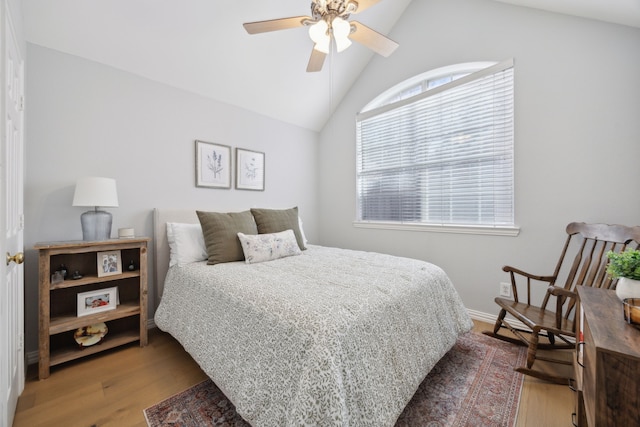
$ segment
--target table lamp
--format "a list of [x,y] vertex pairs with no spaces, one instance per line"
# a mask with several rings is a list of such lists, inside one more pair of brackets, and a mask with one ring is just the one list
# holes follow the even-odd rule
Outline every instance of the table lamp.
[[110,178],[96,177],[86,177],[77,179],[72,206],[93,206],[94,210],[84,212],[81,216],[81,222],[84,241],[97,241],[110,239],[112,222],[112,215],[108,212],[97,209],[100,207],[118,207],[116,181]]

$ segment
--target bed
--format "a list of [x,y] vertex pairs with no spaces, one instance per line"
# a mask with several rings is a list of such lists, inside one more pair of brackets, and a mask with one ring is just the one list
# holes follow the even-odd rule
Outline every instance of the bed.
[[183,263],[169,267],[167,224],[198,224],[195,211],[155,210],[154,215],[154,236],[157,295],[161,295],[154,319],[157,326],[175,337],[236,407],[237,412],[253,426],[392,426],[429,371],[456,341],[457,337],[472,328],[472,322],[450,280],[440,268],[422,261],[374,253],[308,245],[300,254],[252,264],[241,261],[227,262],[210,265],[205,261]]

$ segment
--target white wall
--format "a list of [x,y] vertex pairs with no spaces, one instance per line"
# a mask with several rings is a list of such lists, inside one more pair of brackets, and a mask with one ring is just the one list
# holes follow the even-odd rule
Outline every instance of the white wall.
[[[116,178],[120,208],[108,209],[113,215],[113,236],[119,227],[134,227],[138,235],[152,236],[152,208],[196,208],[223,211],[241,210],[251,207],[286,208],[298,205],[309,241],[316,241],[316,163],[318,134],[142,78],[93,62],[28,43],[27,49],[26,98],[26,184],[25,188],[26,322],[27,351],[37,350],[37,255],[32,248],[36,242],[58,240],[81,240],[80,214],[88,208],[71,207],[75,182],[78,177],[95,175]],[[200,188],[195,187],[195,139],[265,152],[265,192]],[[151,274],[149,301],[155,300]],[[150,303],[150,316],[155,307]]]
[[[411,3],[391,34],[401,47],[389,58],[375,57],[320,134],[320,244],[377,251],[427,260],[441,266],[450,276],[468,308],[485,313],[498,314],[492,298],[498,293],[498,282],[509,280],[500,268],[507,263],[535,273],[551,274],[562,244],[564,228],[571,221],[599,222],[640,225],[640,199],[638,195],[640,147],[640,29],[608,24],[484,0],[419,0]],[[354,228],[352,222],[355,218],[355,115],[364,105],[386,89],[410,77],[428,70],[452,64],[475,61],[499,61],[515,57],[515,145],[516,223],[522,228],[519,237],[506,237],[363,229]]]
[[[637,194],[640,123],[640,30],[528,9],[487,0],[419,0],[412,2],[391,35],[401,46],[390,58],[375,57],[319,135],[111,68],[34,45],[27,45],[25,236],[26,263],[26,351],[37,349],[37,261],[32,246],[38,241],[81,239],[79,217],[84,209],[71,207],[75,179],[86,174],[110,176],[118,181],[120,207],[112,210],[115,228],[133,226],[139,234],[150,235],[152,207],[205,207],[218,210],[235,210],[251,206],[278,207],[300,206],[306,232],[313,243],[384,252],[431,261],[445,268],[470,309],[495,314],[492,300],[505,276],[499,268],[508,263],[545,275],[558,255],[565,224],[575,220],[640,225],[640,199]],[[518,238],[359,229],[351,225],[355,215],[355,114],[380,92],[407,78],[431,69],[460,62],[491,60],[498,61],[511,57],[516,60],[516,223],[523,228]],[[194,143],[198,139],[266,152],[266,192],[203,189],[194,187]]]

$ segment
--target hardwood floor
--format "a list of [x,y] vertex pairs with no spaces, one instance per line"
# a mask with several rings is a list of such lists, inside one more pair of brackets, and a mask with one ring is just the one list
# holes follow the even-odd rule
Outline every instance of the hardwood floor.
[[[147,427],[142,410],[205,379],[206,375],[174,339],[158,330],[151,330],[149,337],[149,346],[142,348],[132,345],[52,368],[50,378],[41,381],[37,380],[37,367],[31,365],[24,392],[19,399],[13,427],[59,426],[72,427],[112,426],[125,427]],[[570,426],[574,404],[574,395],[567,387],[546,383],[536,379],[527,377],[522,391],[517,426]],[[477,321],[475,329],[479,331],[487,329],[490,325]]]

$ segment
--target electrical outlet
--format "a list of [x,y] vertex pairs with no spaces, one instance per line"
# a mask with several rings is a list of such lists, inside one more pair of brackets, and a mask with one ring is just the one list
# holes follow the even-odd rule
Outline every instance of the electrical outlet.
[[511,297],[511,285],[510,283],[502,282],[500,284],[500,288],[499,290],[500,296],[505,297]]

